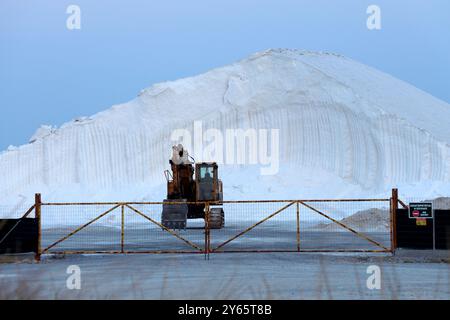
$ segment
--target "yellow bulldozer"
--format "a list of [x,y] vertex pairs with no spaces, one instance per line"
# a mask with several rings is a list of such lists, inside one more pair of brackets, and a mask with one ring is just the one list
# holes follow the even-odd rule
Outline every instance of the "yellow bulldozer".
[[172,157],[169,161],[172,171],[166,170],[165,175],[167,182],[167,197],[164,201],[161,222],[164,227],[171,229],[186,229],[188,219],[205,219],[206,215],[205,210],[205,202],[211,203],[209,215],[209,228],[214,229],[220,229],[224,227],[224,211],[220,204],[216,203],[223,200],[223,186],[221,181],[218,176],[218,165],[214,162],[205,162],[195,163],[195,160],[189,156],[187,150],[180,144],[172,147],[173,152]]

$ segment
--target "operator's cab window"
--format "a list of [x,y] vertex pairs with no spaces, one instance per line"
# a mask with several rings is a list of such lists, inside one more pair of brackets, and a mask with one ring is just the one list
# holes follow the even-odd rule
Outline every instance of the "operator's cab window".
[[200,180],[205,180],[205,181],[213,179],[214,175],[213,173],[214,169],[213,167],[201,167],[200,170]]

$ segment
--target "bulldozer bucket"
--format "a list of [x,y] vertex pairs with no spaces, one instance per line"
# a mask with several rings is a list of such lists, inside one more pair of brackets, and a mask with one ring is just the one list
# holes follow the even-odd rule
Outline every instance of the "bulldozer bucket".
[[165,199],[164,201],[162,215],[161,220],[161,224],[167,228],[172,229],[186,229],[188,210],[188,204],[186,204],[186,199]]

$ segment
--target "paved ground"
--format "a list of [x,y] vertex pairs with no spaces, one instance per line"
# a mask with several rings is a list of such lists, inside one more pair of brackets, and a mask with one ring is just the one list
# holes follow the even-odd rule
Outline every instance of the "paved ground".
[[[450,299],[450,252],[400,251],[394,257],[385,253],[359,254],[281,253],[234,253],[212,254],[207,262],[202,254],[165,254],[44,256],[41,263],[34,263],[32,257],[26,255],[12,256],[0,256],[0,299],[106,299],[346,299]],[[298,244],[295,223],[267,222],[222,248],[230,250],[248,250],[252,249],[293,250]],[[125,250],[190,250],[189,246],[160,228],[136,226],[125,230]],[[347,231],[341,232],[317,231],[304,227],[300,231],[300,241],[302,249],[378,249],[375,245]],[[120,250],[120,228],[109,228],[93,225],[53,248],[59,250]],[[246,227],[230,222],[225,229],[212,231],[212,248],[241,232]],[[68,234],[76,227],[66,227],[62,229],[45,229],[43,235],[43,247],[47,246]],[[67,267],[77,265],[81,271],[81,290],[68,290],[66,283],[68,278]],[[369,276],[367,272],[369,266],[379,266],[381,273],[381,289],[369,289],[366,283]],[[179,232],[181,236],[201,246],[205,243],[203,229],[194,228]],[[389,246],[389,234],[385,233],[365,233],[368,237]]]
[[[160,255],[137,254],[133,255],[96,255],[82,256],[78,255],[55,258],[48,256],[39,264],[31,262],[29,257],[22,256],[14,263],[11,259],[6,263],[0,264],[0,299],[106,299],[312,299],[450,299],[450,268],[447,251],[436,257],[429,253],[420,255],[413,253],[393,257],[385,254],[358,255],[295,253],[236,254],[232,253],[211,255],[210,260],[205,261],[203,256],[191,254],[177,255],[168,254]],[[81,272],[81,290],[69,290],[65,284],[69,276],[66,272],[70,265],[79,265]],[[374,265],[379,266],[381,271],[381,289],[367,289],[366,282],[369,276],[367,268]]]

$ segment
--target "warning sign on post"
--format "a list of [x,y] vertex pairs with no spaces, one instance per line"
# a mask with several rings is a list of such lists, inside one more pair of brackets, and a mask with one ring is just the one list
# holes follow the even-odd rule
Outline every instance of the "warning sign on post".
[[409,206],[409,218],[414,219],[419,219],[417,218],[424,219],[432,219],[433,217],[432,203],[410,203]]
[[416,221],[416,226],[427,226],[427,219],[425,218],[417,218]]

